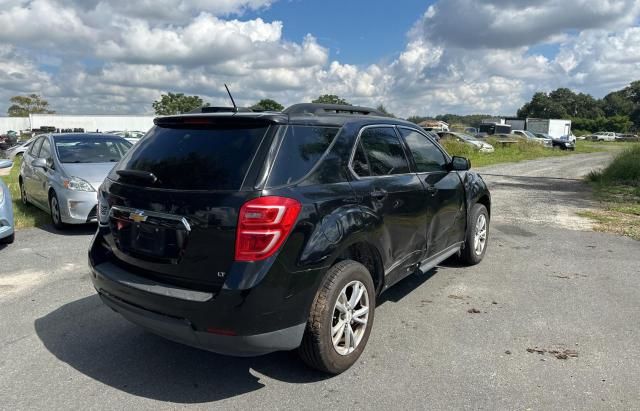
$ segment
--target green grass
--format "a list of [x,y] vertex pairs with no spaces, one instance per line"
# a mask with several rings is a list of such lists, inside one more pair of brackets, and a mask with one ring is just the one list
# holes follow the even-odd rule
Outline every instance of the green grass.
[[624,151],[620,152],[609,166],[600,171],[590,173],[587,177],[594,189],[594,194],[601,204],[601,210],[581,214],[597,221],[596,229],[607,232],[612,232],[628,236],[640,240],[640,144],[635,144],[627,147]]
[[488,138],[487,142],[495,147],[495,152],[491,153],[481,153],[470,146],[456,141],[442,141],[442,144],[451,155],[464,156],[471,160],[473,167],[478,167],[502,163],[516,162],[547,157],[559,157],[574,154],[599,152],[608,150],[608,145],[604,144],[595,144],[578,141],[575,151],[567,151],[556,149],[545,148],[540,143],[525,141],[520,143],[507,145],[504,146],[498,143],[496,139]]
[[49,215],[32,205],[26,206],[23,205],[20,199],[20,192],[18,180],[21,159],[17,159],[14,163],[9,175],[1,177],[9,187],[13,203],[15,229],[19,229],[31,227],[42,226],[50,223],[50,219]]

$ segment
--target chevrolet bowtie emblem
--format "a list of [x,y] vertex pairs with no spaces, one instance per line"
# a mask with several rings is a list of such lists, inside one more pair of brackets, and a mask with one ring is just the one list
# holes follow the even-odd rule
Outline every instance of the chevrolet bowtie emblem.
[[136,212],[131,212],[129,215],[129,219],[135,222],[140,223],[138,222],[143,222],[147,220],[148,216],[144,215],[144,212],[142,211],[134,211]]

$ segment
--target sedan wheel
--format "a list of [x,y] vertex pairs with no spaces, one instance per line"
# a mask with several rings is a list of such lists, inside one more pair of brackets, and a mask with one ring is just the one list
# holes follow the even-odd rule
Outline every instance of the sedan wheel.
[[66,225],[62,222],[60,209],[59,202],[55,193],[52,193],[50,200],[50,211],[53,224],[57,229],[64,229]]
[[23,183],[21,182],[19,183],[20,189],[21,201],[24,206],[25,204],[25,206],[29,204],[27,197],[26,191]]

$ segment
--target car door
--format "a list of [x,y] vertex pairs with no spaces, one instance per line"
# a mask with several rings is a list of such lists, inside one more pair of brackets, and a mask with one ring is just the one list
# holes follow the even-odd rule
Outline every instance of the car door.
[[33,143],[31,147],[23,156],[22,174],[23,184],[30,200],[38,202],[35,198],[36,184],[35,179],[36,177],[34,171],[35,169],[32,165],[32,161],[36,159],[43,142],[45,136],[41,136]]
[[383,262],[385,271],[388,275],[387,284],[391,284],[404,275],[410,267],[421,261],[426,249],[426,206],[427,194],[419,178],[411,172],[406,152],[394,126],[368,126],[363,128],[357,141],[350,168],[355,176],[352,186],[363,206],[380,220],[380,247],[383,251]]
[[428,194],[428,213],[426,218],[427,258],[436,255],[454,244],[463,241],[466,227],[465,191],[461,180],[457,172],[449,170],[450,159],[434,142],[425,135],[413,128],[397,127],[409,149],[417,175]]
[[[46,168],[38,167],[33,167],[33,174],[34,178],[32,195],[35,200],[44,207],[48,207],[48,180],[50,176],[54,171],[51,167],[47,166]],[[44,137],[40,150],[39,150],[37,158],[44,159],[48,164],[52,164],[52,150],[50,140],[48,137]]]

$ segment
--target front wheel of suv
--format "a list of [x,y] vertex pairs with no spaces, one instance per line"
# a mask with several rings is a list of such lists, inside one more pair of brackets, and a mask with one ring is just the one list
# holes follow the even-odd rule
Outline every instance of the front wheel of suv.
[[461,261],[468,265],[474,265],[479,263],[483,258],[486,252],[489,236],[489,215],[486,207],[481,204],[477,203],[472,207],[469,219],[469,227],[467,231],[464,247],[460,255]]
[[338,374],[346,370],[355,363],[362,353],[368,340],[374,319],[375,301],[375,288],[370,272],[361,264],[351,260],[343,260],[329,269],[312,305],[299,353],[302,359],[310,366],[327,373]]

